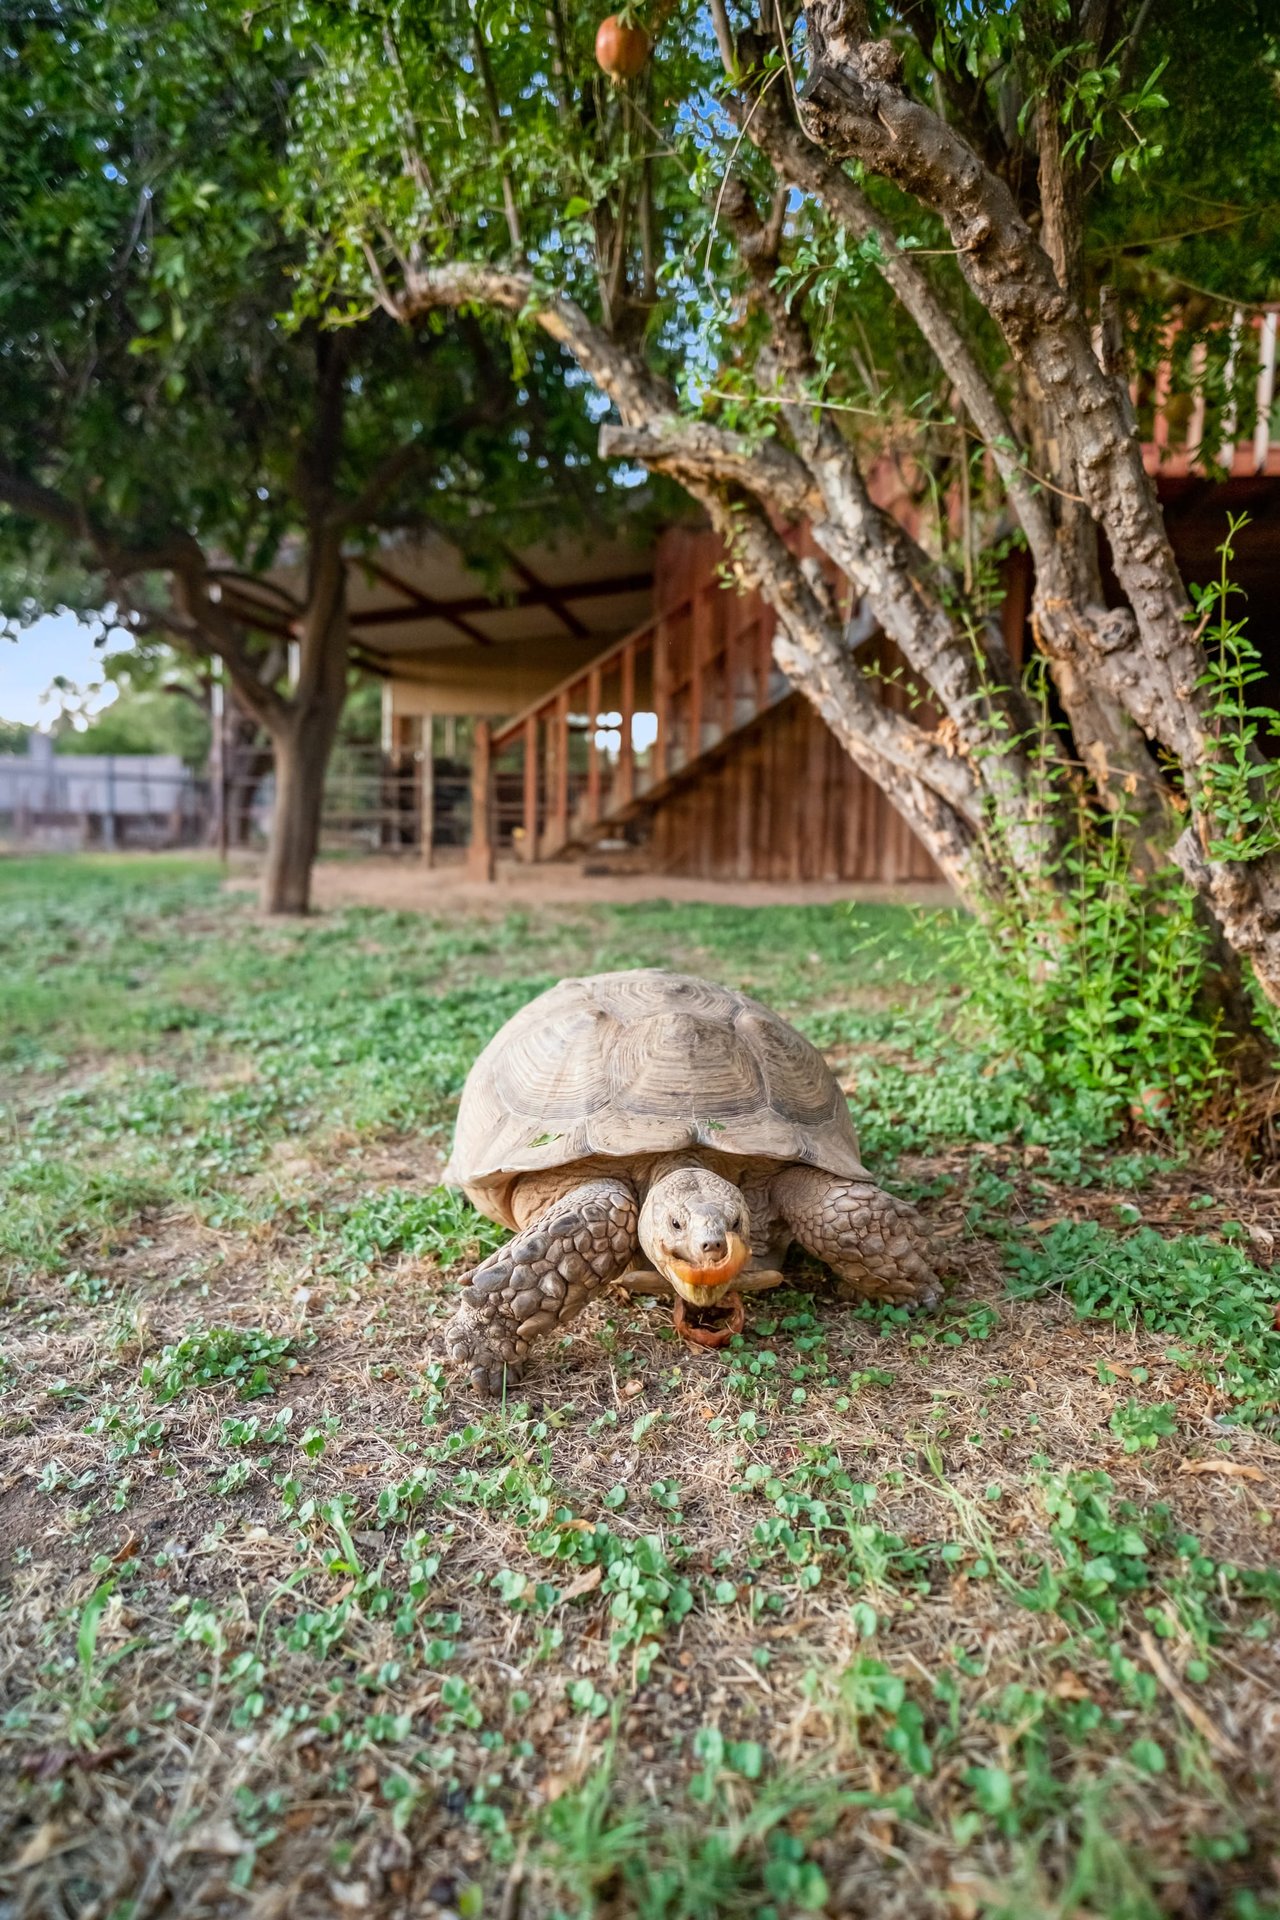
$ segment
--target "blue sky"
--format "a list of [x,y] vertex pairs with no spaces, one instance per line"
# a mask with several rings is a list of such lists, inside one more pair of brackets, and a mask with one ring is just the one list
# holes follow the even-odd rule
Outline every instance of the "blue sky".
[[64,696],[52,687],[55,678],[62,677],[84,697],[74,703],[84,711],[95,711],[111,703],[118,690],[111,684],[102,685],[102,665],[104,654],[132,644],[127,634],[107,635],[105,649],[93,643],[103,629],[88,627],[68,613],[45,616],[12,639],[0,636],[0,719],[48,728],[58,718]]

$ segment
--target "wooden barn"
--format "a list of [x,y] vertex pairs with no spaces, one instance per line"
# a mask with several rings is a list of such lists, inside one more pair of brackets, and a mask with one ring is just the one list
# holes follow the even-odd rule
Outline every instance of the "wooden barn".
[[[381,842],[435,863],[466,861],[476,877],[491,877],[498,862],[567,860],[709,879],[903,883],[938,877],[927,853],[772,661],[773,616],[757,596],[725,586],[724,555],[715,536],[695,522],[660,533],[510,551],[504,576],[481,582],[440,539],[351,559],[350,600],[359,658],[383,679],[383,753],[394,806]],[[1174,547],[1190,581],[1212,578],[1229,511],[1252,519],[1237,541],[1233,576],[1248,595],[1251,636],[1267,661],[1280,661],[1276,582],[1280,569],[1280,441],[1274,434],[1277,312],[1256,316],[1258,367],[1255,418],[1228,422],[1211,476],[1201,456],[1206,414],[1201,394],[1171,392],[1167,382],[1135,400]],[[1003,618],[1012,656],[1023,657],[1030,582],[1025,567],[1012,563]],[[884,668],[889,699],[907,701],[893,650],[873,636],[860,657]],[[887,462],[874,483],[880,501],[910,519],[910,500]],[[800,551],[814,550],[802,527],[789,535]]]
[[[695,524],[670,527],[632,559],[566,550],[521,555],[521,584],[491,616],[509,629],[501,639],[470,604],[461,616],[474,633],[417,632],[399,655],[387,657],[385,748],[416,771],[417,846],[425,859],[448,860],[464,812],[466,857],[475,876],[491,875],[497,861],[588,858],[595,864],[706,878],[899,882],[936,878],[932,862],[880,793],[853,764],[806,700],[794,692],[772,660],[773,616],[757,595],[726,586],[723,549],[715,535]],[[460,808],[459,746],[469,746],[465,806]],[[465,596],[437,597],[442,628]],[[642,594],[643,616],[622,622],[623,608]],[[894,671],[893,650],[880,648],[885,670]],[[906,690],[893,684],[888,698],[906,701]]]

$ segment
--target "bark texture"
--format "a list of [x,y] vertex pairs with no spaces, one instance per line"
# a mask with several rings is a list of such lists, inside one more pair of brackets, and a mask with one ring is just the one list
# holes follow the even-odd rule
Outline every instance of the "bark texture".
[[[1099,363],[1078,296],[1078,205],[1055,138],[1042,114],[1042,229],[1037,238],[1007,183],[960,130],[905,90],[897,46],[870,37],[864,8],[845,0],[814,0],[807,13],[812,60],[801,103],[804,135],[832,161],[854,160],[903,189],[944,221],[970,288],[999,328],[1025,389],[1034,393],[1057,449],[1056,467],[1086,513],[1062,512],[1047,548],[1023,518],[1037,571],[1037,627],[1097,775],[1122,766],[1148,833],[1167,823],[1168,810],[1152,770],[1134,759],[1134,729],[1175,758],[1192,818],[1176,857],[1235,953],[1251,961],[1267,997],[1280,1003],[1280,853],[1241,863],[1210,860],[1216,825],[1202,810],[1204,768],[1220,747],[1202,683],[1207,667],[1121,378]],[[1126,606],[1105,612],[1098,605],[1095,531],[1105,534]],[[1009,496],[1022,517],[1026,503],[1013,487]]]

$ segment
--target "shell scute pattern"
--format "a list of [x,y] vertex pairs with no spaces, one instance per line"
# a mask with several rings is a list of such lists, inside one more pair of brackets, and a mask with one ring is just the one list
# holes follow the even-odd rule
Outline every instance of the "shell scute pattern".
[[512,1174],[564,1165],[592,1154],[620,1158],[700,1147],[724,1153],[814,1165],[844,1177],[865,1177],[846,1100],[818,1051],[769,1009],[741,994],[690,976],[648,969],[564,980],[517,1013],[480,1054],[464,1088],[448,1179],[481,1198],[487,1180],[499,1185]]

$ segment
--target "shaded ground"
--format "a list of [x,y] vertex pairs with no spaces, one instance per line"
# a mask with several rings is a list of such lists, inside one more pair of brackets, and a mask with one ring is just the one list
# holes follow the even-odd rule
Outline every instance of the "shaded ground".
[[[469,879],[464,860],[438,849],[436,864],[428,869],[412,856],[322,860],[315,873],[315,901],[322,910],[359,906],[453,914],[461,912],[487,914],[531,907],[638,905],[663,901],[728,907],[807,906],[839,904],[855,896],[860,901],[942,907],[955,901],[946,883],[870,884],[852,889],[848,884],[710,881],[627,870],[627,857],[603,855],[584,860],[527,867],[513,861],[499,862],[493,884]],[[246,857],[232,865],[232,884],[249,885],[256,881],[258,861]]]
[[[0,1460],[0,1914],[50,1916],[428,1914],[1117,1916],[1280,1915],[1280,1466],[1273,1181],[1143,1144],[1095,1152],[1017,1105],[1007,1070],[949,1044],[902,982],[902,951],[947,963],[893,906],[758,908],[568,903],[451,922],[359,907],[298,927],[262,923],[200,863],[63,861],[0,864],[0,1031],[4,1052]],[[789,1292],[757,1299],[734,1351],[696,1356],[674,1341],[667,1307],[609,1298],[589,1312],[504,1409],[473,1400],[431,1358],[456,1278],[494,1231],[433,1185],[466,1065],[504,1017],[563,971],[669,962],[752,988],[808,1029],[843,1074],[876,1166],[929,1214],[951,1277],[937,1319],[836,1309],[803,1263]]]

